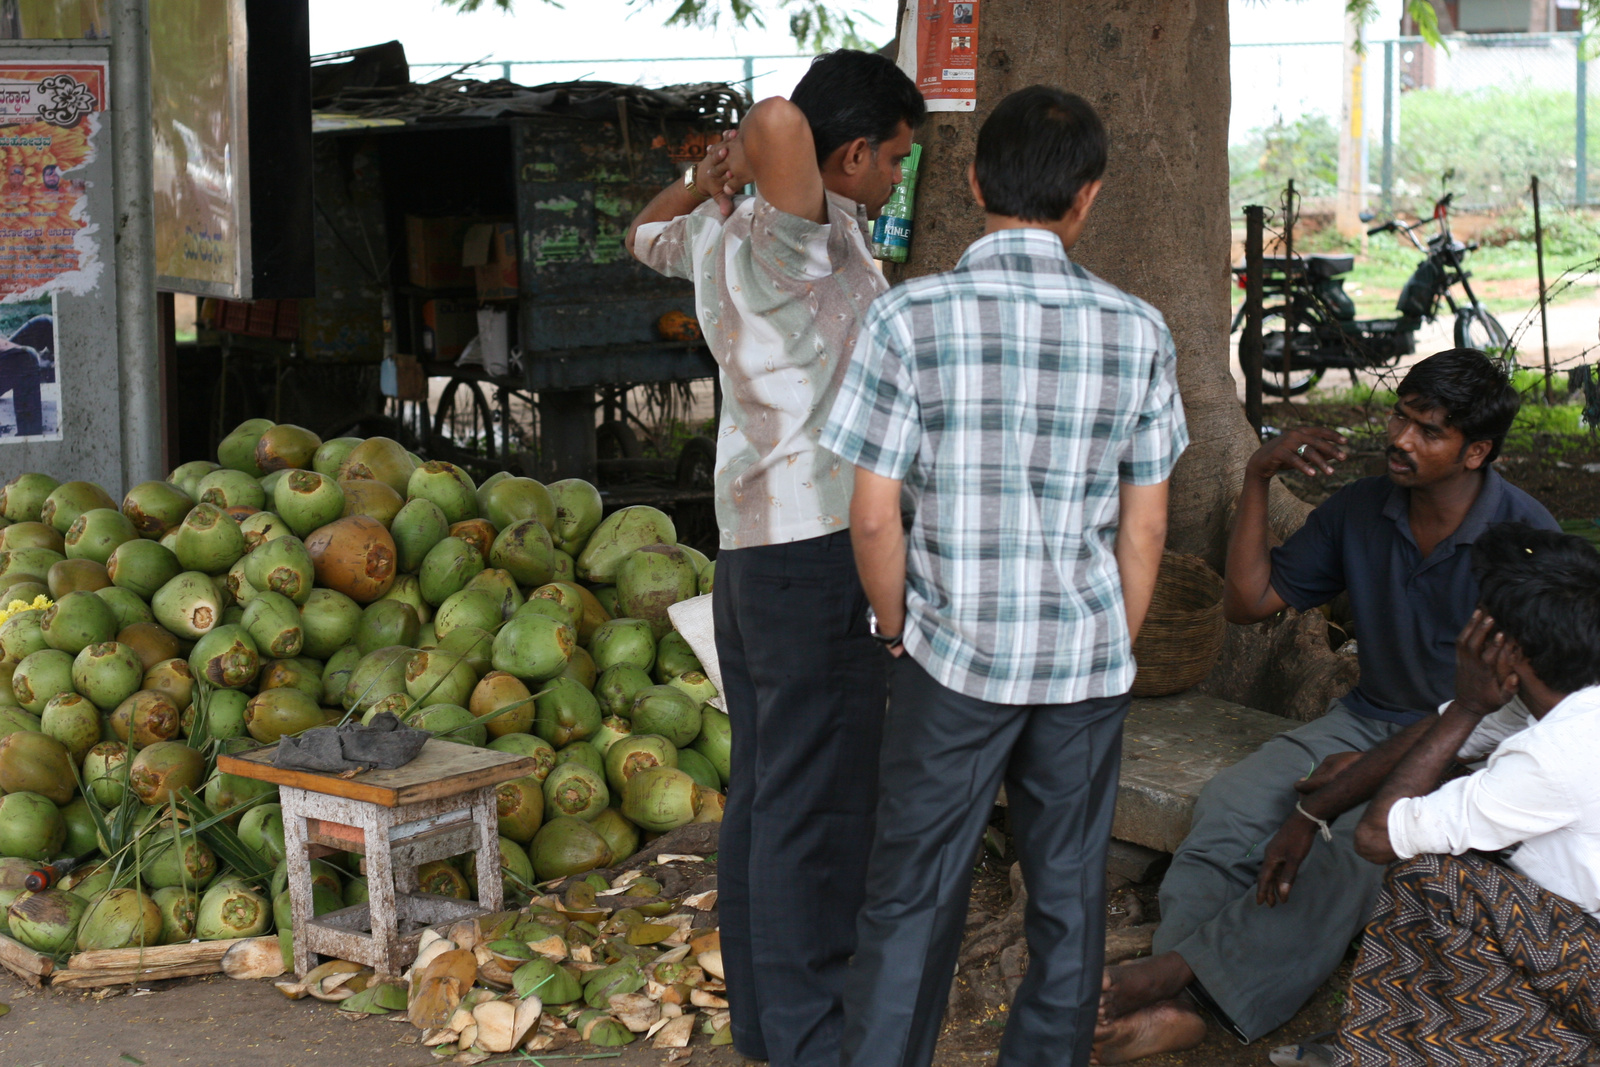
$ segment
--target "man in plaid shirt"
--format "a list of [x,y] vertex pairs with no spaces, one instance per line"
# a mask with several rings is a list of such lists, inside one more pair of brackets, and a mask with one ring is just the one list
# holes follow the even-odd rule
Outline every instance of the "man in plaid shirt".
[[[1159,312],[1070,262],[1067,253],[1082,232],[1105,166],[1106,134],[1091,106],[1075,95],[1037,85],[1002,100],[980,130],[971,182],[988,226],[951,272],[908,282],[873,303],[821,443],[857,468],[850,514],[855,559],[892,665],[875,836],[846,1000],[845,1066],[921,1067],[931,1061],[966,916],[971,864],[999,786],[1004,780],[1030,900],[1026,921],[1031,965],[1011,1009],[1000,1065],[1088,1063],[1101,984],[1105,861],[1118,779],[1122,726],[1135,669],[1130,646],[1150,603],[1166,530],[1167,480],[1187,441],[1170,335]],[[916,507],[908,534],[901,525],[902,488]]]

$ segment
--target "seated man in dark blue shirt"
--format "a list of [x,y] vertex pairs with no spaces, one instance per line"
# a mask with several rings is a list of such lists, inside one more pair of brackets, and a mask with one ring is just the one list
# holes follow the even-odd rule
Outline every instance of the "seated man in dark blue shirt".
[[1368,916],[1384,870],[1356,855],[1352,839],[1366,802],[1452,694],[1456,638],[1479,600],[1468,548],[1489,525],[1507,521],[1557,529],[1546,509],[1491,468],[1520,403],[1501,366],[1476,350],[1455,348],[1422,360],[1403,379],[1387,426],[1387,475],[1358,480],[1332,495],[1281,548],[1271,549],[1267,517],[1268,486],[1279,470],[1328,475],[1346,455],[1340,434],[1313,428],[1292,431],[1259,449],[1248,462],[1227,561],[1225,611],[1230,621],[1242,625],[1267,619],[1289,607],[1309,611],[1348,590],[1357,636],[1360,681],[1316,720],[1280,736],[1211,781],[1197,800],[1190,834],[1174,857],[1160,891],[1162,918],[1150,958],[1106,970],[1096,1062],[1115,1063],[1194,1045],[1204,1036],[1204,1023],[1184,992],[1206,1007],[1240,1040],[1254,1040],[1286,1022],[1337,966]]

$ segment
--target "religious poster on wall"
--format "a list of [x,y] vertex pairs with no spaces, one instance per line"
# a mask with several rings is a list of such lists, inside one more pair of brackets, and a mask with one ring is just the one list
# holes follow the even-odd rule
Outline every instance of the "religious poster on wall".
[[96,157],[100,116],[106,106],[107,66],[103,63],[18,61],[0,63],[0,301],[25,300],[51,293],[85,294],[95,287],[103,266],[96,237],[99,227],[87,215],[87,185],[82,172]]
[[981,0],[915,0],[908,4],[902,27],[899,64],[915,82],[931,111],[974,111],[976,104],[977,49]]
[[110,36],[105,0],[0,0],[0,39],[101,39]]

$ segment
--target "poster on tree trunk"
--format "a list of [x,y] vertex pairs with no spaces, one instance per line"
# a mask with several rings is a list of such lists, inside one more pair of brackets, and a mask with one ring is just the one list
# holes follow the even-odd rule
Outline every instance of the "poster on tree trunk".
[[976,62],[981,0],[912,0],[907,6],[900,37],[899,64],[913,80],[922,94],[930,111],[974,111],[976,103]]
[[80,174],[96,155],[95,139],[106,104],[106,63],[56,63],[45,61],[0,62],[0,303],[29,300],[53,293],[86,294],[96,286],[102,267],[95,235],[99,228],[87,216],[87,184]]

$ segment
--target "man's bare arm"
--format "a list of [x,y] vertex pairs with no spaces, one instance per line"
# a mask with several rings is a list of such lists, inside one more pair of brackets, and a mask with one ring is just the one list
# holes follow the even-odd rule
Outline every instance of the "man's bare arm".
[[850,510],[852,548],[859,575],[878,622],[879,632],[892,635],[902,634],[905,622],[906,548],[900,510],[901,481],[880,476],[857,466]]
[[1115,542],[1115,555],[1121,582],[1130,640],[1136,639],[1149,610],[1161,561],[1167,531],[1168,481],[1150,485],[1119,484],[1119,524]]
[[735,169],[748,171],[761,197],[780,211],[819,223],[827,222],[825,190],[815,151],[815,144],[808,120],[800,109],[783,97],[771,97],[756,104],[743,120],[734,153]]
[[1225,575],[1224,613],[1229,622],[1245,626],[1271,617],[1289,606],[1271,586],[1270,532],[1268,522],[1268,495],[1272,478],[1281,470],[1294,469],[1309,476],[1333,473],[1333,463],[1345,459],[1344,438],[1336,432],[1314,428],[1292,430],[1257,450],[1247,464],[1239,504],[1230,536]]
[[724,142],[708,148],[705,156],[696,166],[696,186],[691,190],[681,178],[663,188],[634,219],[625,236],[625,245],[630,254],[637,256],[635,242],[637,230],[644,225],[667,222],[692,212],[708,199],[717,198],[725,216],[732,210],[731,198],[722,190],[739,176],[730,173],[730,147],[736,133],[729,130],[724,136]]

